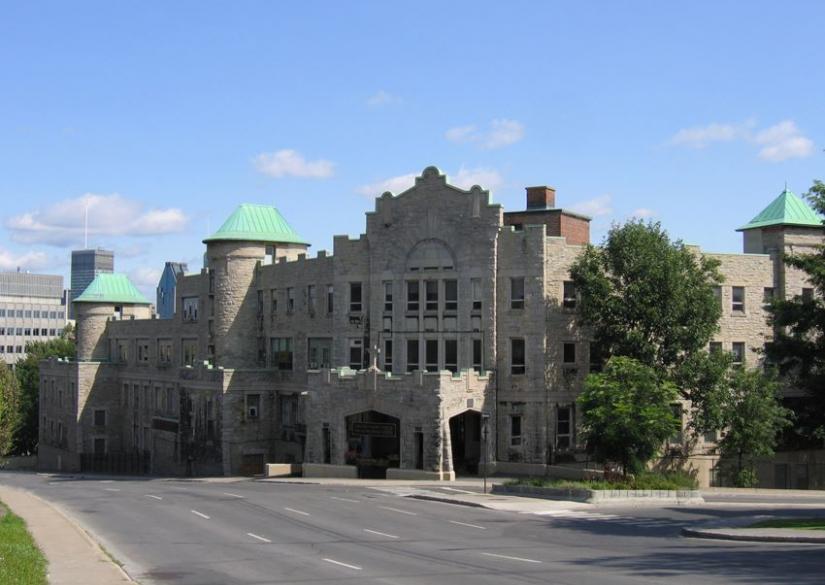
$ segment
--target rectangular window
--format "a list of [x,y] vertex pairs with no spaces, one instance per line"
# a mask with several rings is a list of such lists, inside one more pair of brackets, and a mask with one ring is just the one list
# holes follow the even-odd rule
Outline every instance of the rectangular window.
[[390,339],[386,339],[384,342],[384,371],[388,372],[392,372],[393,358],[393,341]]
[[393,308],[393,284],[390,280],[383,283],[384,297],[384,312],[392,312]]
[[158,340],[158,359],[159,363],[166,364],[171,363],[172,359],[172,340]]
[[524,287],[524,278],[510,278],[510,291],[511,309],[523,309],[525,296]]
[[417,338],[415,339],[407,339],[407,346],[406,356],[407,366],[407,372],[412,372],[418,370],[420,365],[419,352],[419,342]]
[[270,293],[270,306],[271,314],[273,315],[277,314],[278,308],[278,297],[279,293],[277,289],[272,289]]
[[563,286],[563,299],[562,303],[564,308],[572,309],[576,307],[577,303],[577,293],[575,285],[572,281],[564,281]]
[[471,280],[472,309],[474,311],[480,311],[482,308],[481,283],[481,279],[475,278]]
[[439,283],[435,280],[427,280],[425,283],[425,299],[426,303],[425,308],[426,311],[437,311],[439,303]]
[[445,354],[444,359],[444,368],[456,374],[458,370],[458,358],[457,339],[446,339],[444,342],[444,350]]
[[419,281],[414,280],[406,282],[407,290],[407,311],[411,311],[418,312],[420,307],[420,288]]
[[734,286],[732,289],[732,311],[737,312],[745,312],[745,287],[738,286]]
[[197,340],[182,340],[182,357],[184,366],[192,366],[197,358],[198,344]]
[[522,446],[522,415],[510,415],[510,446]]
[[94,438],[93,446],[94,454],[97,455],[106,455],[106,439],[98,437],[99,438]]
[[801,297],[803,302],[810,303],[813,299],[814,293],[814,289],[812,288],[803,288],[802,291]]
[[350,282],[350,303],[349,310],[356,313],[362,311],[362,282]]
[[245,399],[246,403],[246,407],[245,411],[247,420],[252,420],[260,418],[261,397],[260,394],[246,394]]
[[606,361],[606,352],[602,346],[592,341],[589,345],[589,372],[601,372]]
[[571,408],[559,406],[557,410],[556,429],[556,449],[561,450],[568,450],[571,446],[572,431]]
[[436,372],[439,370],[438,357],[438,340],[430,339],[425,340],[425,367],[427,372]]
[[106,425],[106,411],[102,409],[94,409],[94,426],[102,427]]
[[141,340],[137,342],[138,360],[139,363],[149,363],[149,342]]
[[355,370],[360,370],[363,366],[363,340],[359,338],[360,339],[349,339],[349,368]]
[[37,310],[33,311],[33,318],[38,319],[40,318],[40,314],[41,312]]
[[674,417],[678,420],[678,429],[669,440],[670,445],[681,446],[684,440],[683,433],[683,410],[681,404],[672,404],[671,406]]
[[288,337],[274,337],[270,339],[271,355],[271,367],[275,368],[279,370],[290,371],[293,369],[293,361],[292,338]]
[[525,340],[522,338],[511,339],[511,375],[521,375],[525,374],[526,367],[525,358]]
[[199,304],[199,297],[182,297],[182,317],[184,322],[195,322],[198,320]]
[[775,294],[775,289],[772,287],[765,287],[763,290],[763,304],[769,305],[773,302]]
[[480,373],[483,369],[482,344],[482,339],[472,339],[472,365],[473,369]]
[[434,316],[424,317],[424,331],[429,332],[438,332],[438,317]]
[[331,368],[331,362],[332,338],[308,338],[308,369]]
[[734,365],[740,366],[744,364],[745,360],[745,342],[732,342],[732,361]]
[[722,342],[712,341],[714,342],[710,342],[709,347],[709,352],[712,354],[718,354],[722,352]]
[[391,332],[392,330],[392,317],[383,317],[382,322],[382,330],[385,332]]
[[294,313],[295,307],[295,291],[294,287],[288,287],[286,290],[287,295],[286,304],[286,313],[290,314]]
[[307,285],[307,310],[309,315],[314,315],[316,310],[316,285]]
[[457,311],[458,305],[458,289],[457,280],[452,279],[444,281],[444,294],[445,298],[444,309],[446,311],[453,312]]
[[563,343],[563,362],[566,364],[572,364],[576,363],[576,343]]

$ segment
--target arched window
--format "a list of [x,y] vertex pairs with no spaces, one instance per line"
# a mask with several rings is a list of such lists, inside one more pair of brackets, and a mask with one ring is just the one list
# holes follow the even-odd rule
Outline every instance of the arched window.
[[444,242],[436,239],[427,239],[417,243],[410,252],[407,259],[407,271],[413,271],[436,270],[451,270],[455,268],[455,263],[453,255],[451,251]]

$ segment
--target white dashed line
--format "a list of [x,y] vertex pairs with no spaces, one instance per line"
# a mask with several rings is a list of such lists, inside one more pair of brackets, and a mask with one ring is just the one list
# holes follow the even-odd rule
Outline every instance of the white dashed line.
[[364,529],[365,532],[377,535],[395,539],[400,538],[397,536],[381,532],[368,529]]
[[247,535],[260,541],[267,543],[271,543],[272,541],[266,538],[260,536],[253,533],[247,533]]
[[163,498],[159,496],[148,494],[146,494],[146,497],[151,498],[158,500],[162,500]]
[[360,501],[358,500],[346,498],[331,496],[330,498],[334,500],[352,503],[360,503]]
[[345,567],[354,570],[362,570],[362,567],[352,565],[327,558],[322,559],[326,562]]
[[487,556],[511,560],[524,562],[535,563],[539,564],[543,562],[542,561],[524,558],[497,554],[493,553],[482,552],[481,554]]
[[486,530],[486,527],[481,526],[473,524],[456,521],[448,521],[453,524],[458,525],[475,528],[477,529]]
[[379,506],[379,508],[396,512],[409,515],[419,515],[416,513],[391,507],[383,506]]
[[211,518],[209,516],[195,510],[190,510],[191,512],[192,513],[207,520]]
[[302,515],[306,516],[310,516],[310,514],[306,512],[294,509],[288,507],[284,507],[284,511],[285,510]]
[[245,498],[245,496],[240,495],[232,493],[226,492],[221,492],[225,495],[237,498]]

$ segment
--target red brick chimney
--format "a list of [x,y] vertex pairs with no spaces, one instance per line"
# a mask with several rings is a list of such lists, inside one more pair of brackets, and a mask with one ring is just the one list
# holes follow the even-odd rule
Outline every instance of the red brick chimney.
[[555,208],[555,189],[548,186],[535,186],[526,188],[527,210],[537,209],[550,209]]

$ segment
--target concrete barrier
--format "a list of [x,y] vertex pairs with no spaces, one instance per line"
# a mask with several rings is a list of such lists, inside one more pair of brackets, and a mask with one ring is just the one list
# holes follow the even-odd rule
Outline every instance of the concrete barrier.
[[305,463],[301,465],[303,477],[332,478],[340,478],[357,479],[358,475],[357,466],[347,465],[316,464],[314,463]]
[[493,485],[492,493],[557,500],[584,502],[594,504],[621,503],[640,505],[704,503],[704,500],[698,490],[595,490],[575,488],[571,489],[515,485]]
[[300,474],[301,472],[301,464],[279,463],[267,463],[265,470],[265,477],[287,477]]

